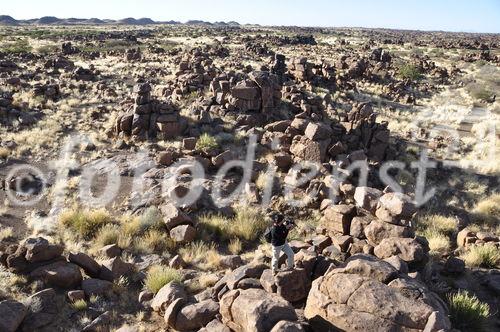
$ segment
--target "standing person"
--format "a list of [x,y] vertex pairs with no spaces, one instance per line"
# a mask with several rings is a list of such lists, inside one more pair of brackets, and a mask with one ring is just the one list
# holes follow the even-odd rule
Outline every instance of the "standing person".
[[272,271],[274,275],[278,270],[278,263],[280,256],[282,250],[287,256],[287,267],[291,270],[294,266],[294,252],[286,241],[289,231],[294,227],[294,223],[290,221],[285,223],[284,216],[280,213],[278,213],[273,216],[273,225],[271,229],[270,233],[272,248]]

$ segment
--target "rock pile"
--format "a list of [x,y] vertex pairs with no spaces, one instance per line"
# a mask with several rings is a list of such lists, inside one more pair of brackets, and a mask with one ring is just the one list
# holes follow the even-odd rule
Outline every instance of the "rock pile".
[[136,61],[140,61],[142,58],[142,54],[140,48],[131,48],[133,49],[128,49],[125,51],[124,60],[128,62]]
[[55,84],[50,84],[49,82],[45,84],[39,83],[34,84],[33,87],[32,91],[34,96],[43,96],[46,98],[50,99],[55,100],[60,97],[60,90],[59,85]]
[[70,55],[79,53],[80,51],[77,47],[73,46],[71,42],[66,42],[61,44],[61,51],[63,55]]
[[115,130],[117,134],[123,133],[128,136],[132,135],[140,138],[157,137],[158,134],[165,139],[176,137],[181,135],[187,127],[187,121],[179,115],[179,113],[174,104],[170,100],[162,101],[151,98],[151,85],[147,83],[143,83],[135,86],[133,91],[136,93],[135,104],[125,113],[118,116],[115,125]]

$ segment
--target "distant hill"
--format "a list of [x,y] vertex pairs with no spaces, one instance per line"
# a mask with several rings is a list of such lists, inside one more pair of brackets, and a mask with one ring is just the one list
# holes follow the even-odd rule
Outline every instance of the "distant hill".
[[[46,16],[39,18],[19,20],[7,15],[0,15],[0,25],[8,26],[25,25],[102,25],[106,24],[110,25],[114,24],[129,25],[143,25],[166,24],[183,24],[183,23],[174,20],[166,21],[155,21],[150,18],[141,18],[137,19],[130,17],[119,20],[92,18],[88,19],[84,18],[59,18],[52,16]],[[229,22],[217,22],[213,23],[200,20],[191,20],[184,23],[184,24],[189,25],[221,26],[239,26],[239,23],[233,21]]]
[[18,23],[13,17],[6,15],[0,15],[0,25],[18,25]]

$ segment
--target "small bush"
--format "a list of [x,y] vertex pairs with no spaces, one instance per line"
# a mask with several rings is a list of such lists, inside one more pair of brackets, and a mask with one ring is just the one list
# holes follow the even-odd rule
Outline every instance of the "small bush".
[[149,230],[145,235],[138,240],[140,242],[135,245],[142,249],[141,251],[148,253],[161,253],[166,250],[171,250],[175,245],[173,240],[168,237],[166,233],[158,230]]
[[484,199],[478,202],[473,210],[473,216],[476,222],[482,224],[497,225],[500,221],[500,193],[495,193]]
[[90,238],[94,236],[99,229],[103,227],[103,226],[112,222],[112,219],[110,215],[107,211],[102,209],[98,210],[87,211],[77,209],[68,211],[62,213],[59,220],[61,224],[75,232],[79,235],[86,238]]
[[219,215],[212,215],[204,216],[200,219],[200,223],[205,231],[208,232],[210,236],[215,236],[223,240],[228,240],[236,238],[247,241],[253,241],[259,238],[268,225],[268,223],[265,218],[259,210],[246,207],[238,207],[234,218],[229,219]]
[[5,158],[9,157],[11,153],[10,149],[4,147],[0,147],[0,158],[7,159]]
[[472,267],[478,267],[495,268],[499,266],[500,262],[500,249],[499,249],[492,245],[474,245],[462,256],[467,266]]
[[196,145],[196,149],[199,150],[205,151],[217,149],[219,146],[218,142],[217,142],[216,138],[207,133],[203,133],[198,139]]
[[98,246],[103,247],[107,245],[114,244],[118,244],[120,236],[121,236],[121,231],[118,225],[111,224],[107,224],[98,230],[96,235],[95,238],[95,242]]
[[432,256],[436,256],[440,257],[448,253],[450,249],[450,241],[448,237],[444,234],[438,231],[432,229],[425,232],[424,231],[424,235],[429,243],[430,253]]
[[410,64],[403,64],[399,69],[398,74],[404,79],[408,79],[412,81],[414,81],[418,80],[422,78],[422,75],[418,67],[414,65]]
[[232,237],[237,237],[241,239],[249,241],[253,241],[259,238],[264,231],[268,226],[268,222],[263,215],[258,209],[245,207],[240,207],[236,209],[236,215],[234,219],[228,226],[227,233]]
[[18,54],[19,53],[24,53],[31,52],[32,48],[30,45],[29,41],[25,39],[21,39],[11,43],[5,43],[0,49],[1,52]]
[[71,302],[71,307],[76,310],[78,311],[82,311],[86,310],[88,306],[86,301],[82,299],[76,301],[72,303]]
[[143,214],[139,216],[126,216],[122,218],[121,222],[124,233],[125,233],[131,236],[136,236],[144,233],[151,229],[157,229],[161,228],[162,222],[162,217],[160,211],[155,207],[150,207],[145,210]]
[[12,238],[13,236],[13,229],[10,227],[5,227],[7,228],[2,228],[0,231],[0,241],[2,241],[6,239]]
[[240,239],[238,238],[236,238],[231,240],[228,246],[228,249],[230,253],[236,255],[241,253],[242,249],[242,244]]
[[476,296],[472,295],[465,291],[460,291],[448,297],[450,313],[450,319],[453,327],[462,331],[487,331],[487,321],[490,315],[490,308],[486,303],[482,303]]
[[467,89],[470,95],[475,99],[480,101],[489,102],[493,100],[494,92],[491,91],[483,86],[483,85],[475,83],[470,83],[472,84],[467,85]]
[[165,266],[160,265],[156,265],[151,267],[148,272],[144,283],[147,289],[155,294],[159,291],[162,287],[171,282],[182,283],[183,278],[180,272],[172,268]]
[[210,269],[217,268],[220,263],[220,255],[218,252],[216,244],[212,242],[208,243],[201,241],[197,241],[189,244],[179,250],[179,253],[185,262],[201,269]]
[[440,215],[425,215],[427,216],[420,217],[417,221],[417,232],[423,233],[427,230],[430,230],[448,235],[452,235],[456,231],[457,225],[456,219],[452,217],[448,217]]

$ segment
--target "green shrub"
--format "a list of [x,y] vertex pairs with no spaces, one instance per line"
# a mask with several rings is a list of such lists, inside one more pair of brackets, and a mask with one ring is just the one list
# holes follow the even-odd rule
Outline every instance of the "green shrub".
[[237,238],[241,240],[253,241],[259,238],[268,225],[268,222],[259,210],[246,207],[237,207],[235,216],[232,218],[228,218],[218,215],[208,215],[200,218],[200,223],[209,236],[215,236],[223,240],[227,240]]
[[486,303],[482,303],[476,296],[472,295],[465,291],[460,291],[448,297],[450,313],[450,319],[453,327],[464,332],[471,331],[487,331],[487,321],[490,315],[490,308]]
[[499,266],[500,262],[500,250],[493,245],[474,245],[462,256],[467,266],[472,267],[478,267],[495,268]]
[[183,278],[180,272],[175,269],[165,266],[159,265],[155,265],[150,268],[147,274],[146,278],[144,282],[147,289],[155,294],[159,291],[162,287],[171,282],[182,283]]
[[14,42],[10,43],[6,43],[0,47],[0,51],[2,52],[11,53],[22,53],[31,52],[32,48],[28,40],[24,39],[19,39]]
[[196,145],[196,149],[205,151],[217,149],[219,146],[218,142],[217,142],[216,138],[207,133],[203,133],[198,139]]
[[77,233],[77,234],[86,238],[90,238],[94,236],[101,227],[112,222],[112,219],[110,215],[107,211],[102,209],[89,211],[85,210],[76,209],[64,212],[63,212],[59,218],[59,222],[66,227]]
[[404,64],[399,67],[399,71],[398,72],[400,76],[404,79],[408,79],[412,81],[414,81],[418,80],[422,78],[422,75],[418,67],[414,65],[410,64]]
[[78,300],[77,300],[72,303],[71,302],[71,307],[76,310],[78,311],[82,311],[86,310],[88,306],[86,301],[82,299]]

